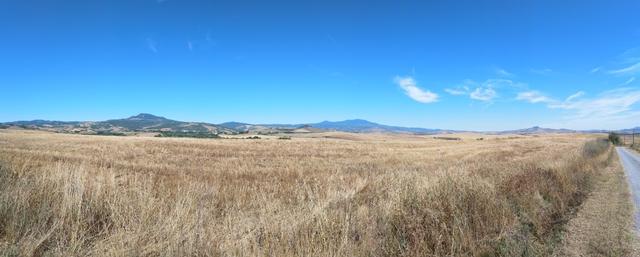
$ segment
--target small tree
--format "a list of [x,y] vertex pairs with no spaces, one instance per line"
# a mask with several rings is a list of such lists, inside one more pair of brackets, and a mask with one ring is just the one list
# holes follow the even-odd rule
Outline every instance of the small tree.
[[609,141],[613,144],[618,145],[621,143],[620,140],[620,136],[618,134],[611,132],[608,137]]

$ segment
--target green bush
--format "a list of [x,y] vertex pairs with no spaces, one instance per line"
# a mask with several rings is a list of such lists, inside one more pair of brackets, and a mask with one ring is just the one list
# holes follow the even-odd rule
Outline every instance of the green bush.
[[159,133],[161,134],[156,135],[156,137],[179,137],[200,138],[219,138],[219,136],[218,135],[207,132],[179,132],[167,131],[163,131]]
[[119,132],[103,131],[98,131],[97,130],[96,135],[105,136],[126,136],[126,134]]
[[619,145],[621,142],[620,136],[618,134],[614,133],[609,133],[608,139],[611,143],[615,145]]

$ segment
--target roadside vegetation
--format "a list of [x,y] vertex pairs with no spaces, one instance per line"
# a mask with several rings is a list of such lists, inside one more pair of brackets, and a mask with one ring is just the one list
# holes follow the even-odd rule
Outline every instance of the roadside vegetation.
[[562,257],[577,257],[586,256],[599,257],[622,256],[640,256],[640,250],[634,224],[634,213],[635,209],[624,171],[616,156],[612,156],[611,164],[594,177],[593,188],[588,197],[579,209],[575,217],[570,220],[564,231],[561,246],[553,256]]
[[608,134],[608,139],[612,144],[617,145],[621,144],[621,139],[619,135],[616,133],[612,132]]
[[573,135],[464,140],[454,143],[426,137],[398,137],[380,139],[381,135],[372,135],[365,141],[333,139],[267,140],[159,140],[152,138],[87,137],[75,135],[15,132],[0,132],[0,256],[221,256],[550,256],[556,248],[564,225],[593,188],[594,179],[612,159],[612,149],[608,141]]

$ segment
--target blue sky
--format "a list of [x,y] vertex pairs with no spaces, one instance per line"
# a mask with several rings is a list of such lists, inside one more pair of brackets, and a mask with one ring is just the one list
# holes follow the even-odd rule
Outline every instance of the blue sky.
[[549,127],[616,129],[640,125],[640,38],[640,1],[223,1],[169,0],[78,0],[0,1],[0,121],[39,119],[64,120],[100,120],[125,117],[145,112],[180,120],[217,122],[240,121],[255,123],[299,123],[361,118],[385,124],[434,128],[487,130],[515,129],[537,125]]

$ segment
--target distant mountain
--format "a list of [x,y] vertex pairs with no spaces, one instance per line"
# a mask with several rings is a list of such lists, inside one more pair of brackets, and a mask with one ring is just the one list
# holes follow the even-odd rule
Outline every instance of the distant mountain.
[[624,129],[615,131],[615,132],[624,134],[639,133],[640,133],[640,127],[633,127],[635,128]]
[[[171,132],[225,134],[236,134],[240,133],[259,134],[300,133],[307,133],[327,131],[338,131],[358,133],[369,133],[373,132],[388,133],[429,134],[464,132],[460,131],[393,126],[380,124],[361,119],[355,119],[340,121],[326,121],[308,124],[254,124],[238,122],[227,122],[219,124],[215,124],[200,122],[185,122],[145,113],[122,119],[115,119],[103,121],[59,121],[37,120],[0,123],[0,128],[6,128],[17,127],[25,129],[33,129],[67,133],[96,134],[152,132]],[[606,130],[578,130],[544,128],[536,126],[531,128],[492,132],[483,132],[491,134],[533,134],[556,133],[608,133]],[[620,133],[640,132],[640,127],[616,131]]]
[[[131,131],[152,130],[156,129],[169,128],[178,128],[182,126],[187,125],[183,122],[168,119],[163,117],[157,116],[150,114],[142,113],[135,116],[123,119],[117,119],[109,120],[102,122],[98,122],[97,125],[110,126],[117,127],[121,127]],[[206,131],[208,129],[201,129]]]
[[232,129],[240,133],[265,134],[288,133],[295,133],[297,128],[303,127],[303,125],[279,124],[251,124],[239,122],[226,122],[217,125],[225,128]]
[[365,132],[387,132],[404,133],[427,134],[433,134],[437,133],[442,132],[442,130],[434,129],[416,128],[406,127],[392,126],[384,125],[360,119],[354,119],[350,120],[338,121],[334,122],[330,121],[325,121],[318,123],[313,124],[309,124],[311,127],[320,129],[340,131],[351,132],[356,132],[360,133]]
[[538,126],[534,126],[534,127],[522,129],[514,130],[510,130],[495,132],[498,134],[536,134],[555,133],[571,133],[582,132],[580,131],[565,129],[559,129],[543,128]]
[[588,130],[582,130],[560,129],[543,128],[536,126],[530,128],[524,129],[505,131],[495,132],[501,134],[533,134],[556,133],[607,133],[612,132],[624,134],[636,133],[640,133],[640,127],[630,128],[629,129],[611,130],[596,129]]
[[339,131],[359,133],[379,132],[392,133],[432,134],[444,132],[444,130],[392,126],[384,125],[360,119],[337,121],[326,121],[310,124],[253,124],[238,122],[227,122],[219,124],[214,124],[199,122],[185,122],[145,113],[122,119],[115,119],[103,121],[71,122],[36,120],[1,123],[3,127],[15,126],[30,129],[36,129],[60,132],[90,134],[118,133],[133,132],[158,132],[162,131],[175,132],[205,132],[217,134],[235,134],[240,133],[263,134],[290,133],[306,133],[328,131]]
[[90,134],[119,133],[126,132],[158,132],[162,131],[173,132],[205,132],[217,134],[232,133],[236,133],[236,131],[213,124],[198,122],[185,122],[173,120],[150,114],[142,113],[125,119],[116,119],[104,121],[72,122],[50,121],[39,120],[27,121],[21,121],[2,123],[5,127],[15,126],[30,129],[48,130],[49,131],[73,133]]
[[79,124],[82,122],[70,121],[67,122],[63,121],[59,121],[39,120],[32,120],[30,121],[19,121],[3,123],[8,125],[10,124],[16,126],[58,126],[75,125]]
[[241,130],[246,130],[251,126],[252,126],[251,124],[239,122],[235,122],[231,121],[233,122],[227,122],[219,124],[218,125],[225,128],[243,131]]

